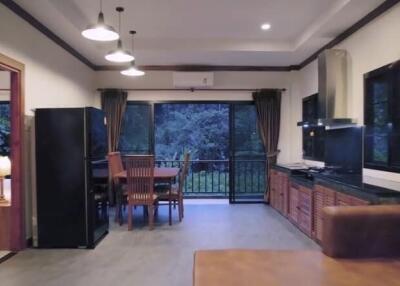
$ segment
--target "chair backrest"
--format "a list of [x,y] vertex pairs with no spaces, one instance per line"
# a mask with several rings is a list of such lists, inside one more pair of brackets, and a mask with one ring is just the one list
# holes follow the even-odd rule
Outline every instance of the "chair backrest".
[[179,191],[182,192],[183,190],[183,188],[189,169],[190,154],[189,153],[185,153],[184,156],[184,160],[183,164],[179,177]]
[[112,152],[108,154],[108,159],[109,171],[112,178],[115,183],[117,179],[115,176],[119,173],[123,171],[124,171],[124,169],[120,152]]
[[154,169],[155,165],[154,156],[150,155],[140,155],[136,156],[130,156],[126,157],[127,181],[128,199],[129,203],[138,204],[150,204],[153,202],[154,192]]

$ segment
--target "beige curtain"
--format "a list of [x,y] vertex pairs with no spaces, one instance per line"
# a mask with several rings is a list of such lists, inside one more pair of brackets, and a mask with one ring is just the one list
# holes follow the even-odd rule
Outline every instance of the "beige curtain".
[[277,157],[280,151],[278,148],[278,144],[280,129],[281,103],[281,90],[273,89],[265,89],[253,93],[253,97],[257,112],[257,119],[261,137],[265,148],[266,156],[266,188],[264,196],[265,201],[269,203],[270,175],[271,166],[277,162]]
[[[102,91],[101,96],[101,103],[102,109],[105,113],[107,124],[108,146],[108,151],[113,152],[118,150],[118,146],[122,125],[123,120],[127,102],[127,92],[122,90],[116,89],[108,89]],[[112,206],[114,203],[115,194],[114,190],[116,186],[113,186],[113,181],[110,175],[108,182],[109,201]]]

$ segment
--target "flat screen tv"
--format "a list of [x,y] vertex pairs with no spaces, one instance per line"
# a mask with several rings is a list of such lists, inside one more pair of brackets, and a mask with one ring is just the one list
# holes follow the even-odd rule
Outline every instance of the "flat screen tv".
[[350,128],[334,129],[326,130],[325,145],[325,163],[326,167],[331,167],[341,173],[347,173],[362,174],[362,150],[363,146],[362,141],[363,131],[363,127],[348,127]]

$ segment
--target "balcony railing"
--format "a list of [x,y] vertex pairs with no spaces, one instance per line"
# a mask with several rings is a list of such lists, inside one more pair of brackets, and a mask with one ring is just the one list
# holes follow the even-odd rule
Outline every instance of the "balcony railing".
[[[230,164],[229,160],[190,160],[189,172],[185,182],[184,193],[186,197],[228,197],[230,188]],[[234,181],[236,194],[252,196],[262,194],[265,189],[265,161],[261,160],[236,160],[234,165],[235,173]],[[183,161],[175,160],[158,160],[157,165],[161,167],[177,167],[179,168],[183,165]]]

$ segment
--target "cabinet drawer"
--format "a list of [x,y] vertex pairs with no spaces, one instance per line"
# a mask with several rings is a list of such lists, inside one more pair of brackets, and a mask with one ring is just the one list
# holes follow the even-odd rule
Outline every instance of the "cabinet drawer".
[[362,199],[349,195],[341,193],[337,193],[336,196],[336,204],[339,206],[351,206],[366,205],[371,204],[367,201]]
[[306,188],[302,187],[300,187],[300,191],[298,193],[298,204],[301,211],[307,213],[305,214],[311,215],[312,211],[312,191]]
[[312,220],[311,215],[304,212],[300,210],[298,213],[298,224],[299,228],[303,231],[308,235],[311,236],[312,228]]
[[370,203],[370,202],[359,198],[353,197],[352,200],[352,204],[353,206],[364,205],[369,205]]

